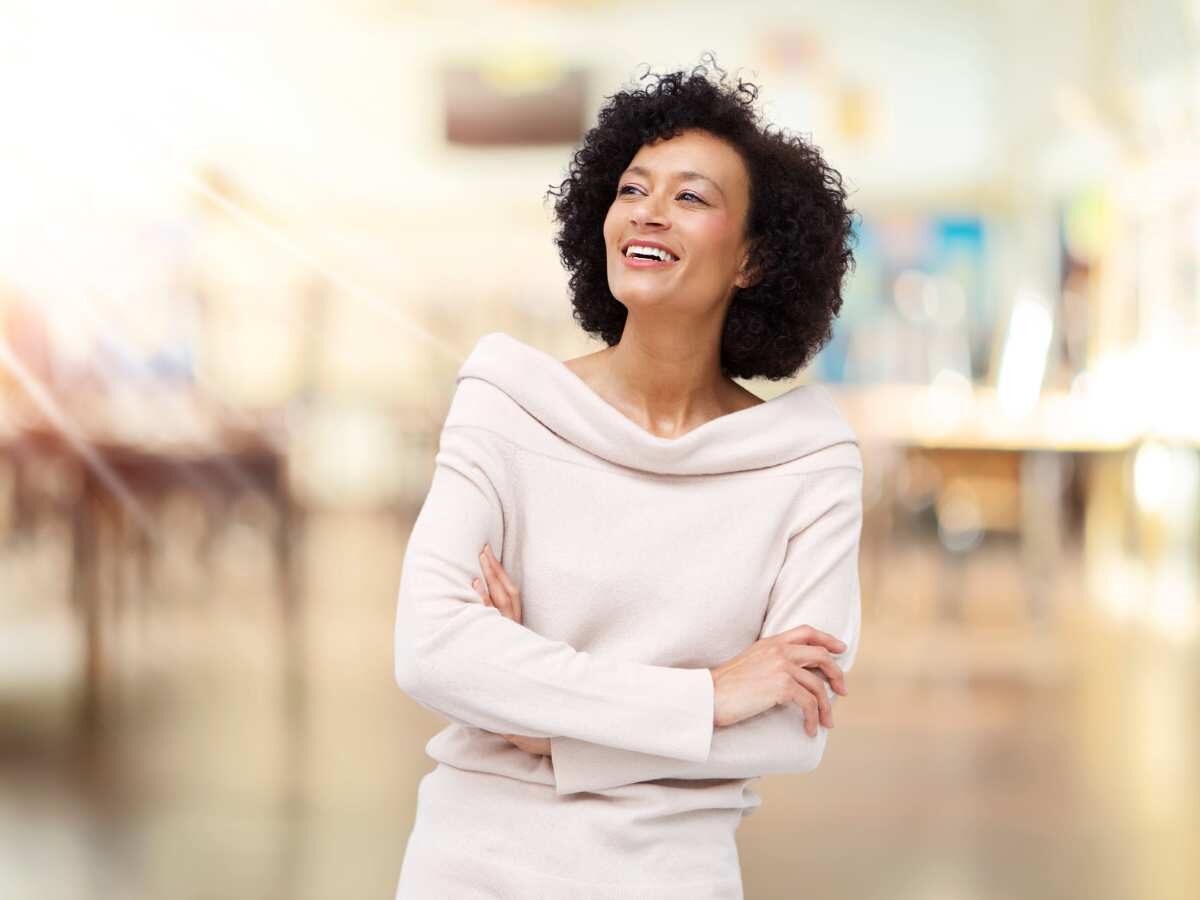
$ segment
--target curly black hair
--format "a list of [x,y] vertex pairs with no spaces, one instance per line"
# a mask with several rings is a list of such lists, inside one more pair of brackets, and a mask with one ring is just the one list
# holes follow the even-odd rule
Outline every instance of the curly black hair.
[[749,174],[749,207],[746,226],[751,240],[749,269],[760,277],[752,286],[737,290],[726,314],[721,343],[721,371],[729,377],[781,380],[797,374],[832,337],[833,321],[841,310],[843,277],[855,265],[851,247],[855,212],[848,208],[841,175],[827,164],[816,146],[770,125],[762,126],[753,105],[759,87],[740,78],[730,86],[710,51],[700,58],[710,60],[721,78],[711,81],[706,65],[655,76],[656,82],[644,89],[624,90],[610,96],[573,157],[566,179],[545,193],[557,197],[553,211],[561,226],[554,241],[568,272],[574,318],[585,331],[614,346],[620,339],[629,311],[609,290],[603,227],[620,175],[643,145],[676,136],[687,129],[702,129],[729,142],[742,156]]

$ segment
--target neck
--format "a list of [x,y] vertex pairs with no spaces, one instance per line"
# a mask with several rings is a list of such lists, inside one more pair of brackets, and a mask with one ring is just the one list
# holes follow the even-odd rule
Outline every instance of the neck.
[[671,431],[685,429],[691,424],[720,414],[727,384],[720,370],[720,323],[692,328],[681,326],[677,316],[668,322],[650,324],[630,312],[619,343],[604,352],[607,358],[602,377],[610,391],[631,409],[662,430]]

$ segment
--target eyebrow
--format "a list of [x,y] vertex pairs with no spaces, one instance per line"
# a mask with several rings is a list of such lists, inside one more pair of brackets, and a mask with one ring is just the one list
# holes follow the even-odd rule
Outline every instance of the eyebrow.
[[[676,178],[685,179],[698,179],[706,181],[710,183],[724,196],[724,192],[718,183],[709,177],[698,172],[690,170],[685,170],[674,173]],[[634,165],[627,168],[624,174],[634,174],[648,176],[651,174],[647,169],[639,165]]]

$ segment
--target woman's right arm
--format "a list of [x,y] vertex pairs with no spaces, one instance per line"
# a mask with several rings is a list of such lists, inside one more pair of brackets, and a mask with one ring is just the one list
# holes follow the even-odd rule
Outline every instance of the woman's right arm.
[[[843,465],[805,475],[802,489],[806,520],[790,538],[782,567],[772,588],[759,640],[736,658],[716,669],[715,707],[719,719],[725,710],[733,724],[716,727],[708,759],[698,761],[620,750],[568,736],[550,738],[557,794],[611,789],[633,783],[666,778],[690,779],[741,778],[810,771],[820,764],[828,739],[828,728],[819,724],[810,732],[814,691],[822,692],[830,705],[834,699],[833,687],[803,667],[833,658],[842,674],[851,670],[860,641],[861,605],[858,569],[862,515],[861,468],[856,449]],[[843,648],[795,645],[790,639],[813,640],[804,625],[841,640]]]
[[544,638],[484,604],[470,584],[478,572],[478,553],[485,543],[503,548],[504,515],[496,482],[505,477],[505,459],[493,433],[464,424],[443,427],[430,489],[414,523],[405,552],[398,594],[395,634],[395,678],[400,687],[419,704],[450,719],[500,734],[510,733],[539,737],[565,737],[622,750],[701,762],[709,757],[714,725],[714,685],[709,669],[656,666],[578,651],[565,642]]

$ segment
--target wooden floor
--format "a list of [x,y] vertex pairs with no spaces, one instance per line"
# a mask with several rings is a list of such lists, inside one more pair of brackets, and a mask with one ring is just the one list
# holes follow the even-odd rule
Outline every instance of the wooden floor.
[[[346,514],[316,517],[301,544],[307,586],[303,618],[289,631],[281,627],[265,545],[250,531],[233,531],[208,572],[196,572],[182,552],[164,570],[144,616],[136,603],[109,637],[120,657],[99,726],[84,730],[73,717],[79,640],[66,601],[65,552],[55,532],[4,554],[0,568],[0,898],[214,898],[391,898],[412,817],[417,779],[432,766],[422,748],[442,722],[401,695],[391,676],[392,615],[405,534],[388,519]],[[1044,624],[1030,625],[1011,547],[985,540],[954,573],[959,615],[947,618],[945,553],[931,540],[894,548],[864,592],[864,640],[821,767],[810,775],[769,777],[758,784],[764,805],[744,820],[739,840],[747,899],[870,898],[881,900],[1191,899],[1200,896],[1200,672],[1196,642],[1156,632],[1134,618],[1118,625],[1084,592],[1076,563],[1064,564],[1054,585],[1055,607]]]

